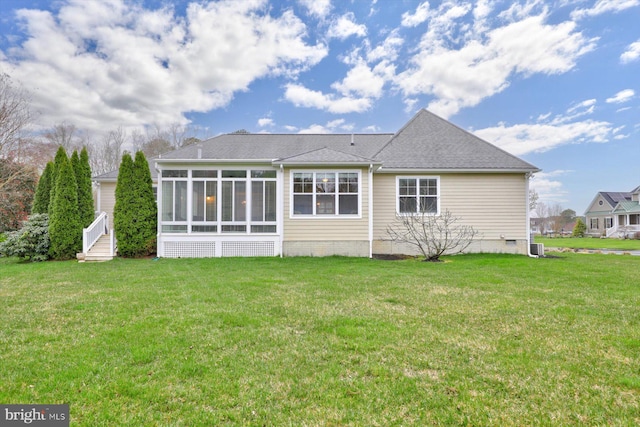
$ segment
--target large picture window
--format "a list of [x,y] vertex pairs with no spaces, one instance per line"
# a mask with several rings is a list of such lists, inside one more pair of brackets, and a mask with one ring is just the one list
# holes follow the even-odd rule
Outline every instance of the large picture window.
[[414,214],[423,213],[439,215],[439,177],[397,177],[397,212],[401,214]]
[[356,172],[292,172],[292,187],[293,191],[292,210],[293,216],[356,216],[360,214],[359,200],[360,194],[360,174]]

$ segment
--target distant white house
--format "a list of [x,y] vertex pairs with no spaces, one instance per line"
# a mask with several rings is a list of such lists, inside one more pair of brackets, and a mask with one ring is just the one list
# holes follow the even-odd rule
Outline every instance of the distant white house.
[[[427,214],[438,215],[446,209],[481,233],[468,251],[528,254],[529,240],[528,194],[530,176],[539,169],[423,109],[395,134],[260,134],[238,133],[222,135],[173,151],[153,160],[152,176],[157,186],[158,214],[158,255],[162,257],[285,256],[311,256],[342,255],[370,257],[374,254],[407,254],[415,251],[389,241],[386,230],[398,215]],[[117,171],[96,177],[99,209],[112,216]]]
[[587,230],[587,234],[594,236],[617,237],[628,237],[640,232],[640,185],[629,192],[598,192],[589,206],[585,213]]

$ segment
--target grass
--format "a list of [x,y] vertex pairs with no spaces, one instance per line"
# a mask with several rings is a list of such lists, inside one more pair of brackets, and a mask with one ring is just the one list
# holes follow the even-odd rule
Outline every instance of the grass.
[[587,237],[583,238],[561,237],[552,238],[548,237],[534,236],[534,243],[543,243],[547,247],[558,247],[584,249],[600,249],[623,250],[640,250],[640,240],[626,239],[602,238],[595,238]]
[[556,258],[537,259],[504,255],[470,255],[447,258],[445,263],[337,258],[301,258],[116,260],[99,264],[60,262],[24,264],[0,258],[0,349],[0,403],[69,403],[73,426],[328,425],[636,425],[640,423],[640,288],[637,283],[640,258],[628,256],[564,254]]

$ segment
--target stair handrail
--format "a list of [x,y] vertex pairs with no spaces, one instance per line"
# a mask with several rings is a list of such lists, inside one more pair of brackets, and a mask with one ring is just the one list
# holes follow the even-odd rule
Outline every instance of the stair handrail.
[[83,228],[83,253],[87,253],[92,246],[98,241],[101,236],[108,233],[108,217],[106,212],[102,212],[87,228]]

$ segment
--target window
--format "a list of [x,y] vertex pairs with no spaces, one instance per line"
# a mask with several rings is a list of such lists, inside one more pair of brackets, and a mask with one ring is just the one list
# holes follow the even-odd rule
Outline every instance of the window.
[[192,185],[192,208],[191,213],[192,224],[191,228],[192,232],[217,232],[217,205],[218,201],[217,194],[217,170],[195,170],[191,173],[193,178]]
[[292,177],[292,187],[293,191],[292,210],[293,216],[359,216],[360,180],[360,172],[293,172]]
[[439,215],[439,177],[397,177],[397,212],[401,214],[425,213]]
[[609,217],[608,217],[606,218],[605,219],[605,228],[609,228],[613,227],[613,218]]
[[161,231],[168,233],[277,233],[277,172],[273,170],[212,170],[163,170],[161,174]]
[[599,229],[599,218],[591,218],[590,221],[590,228],[593,229]]

